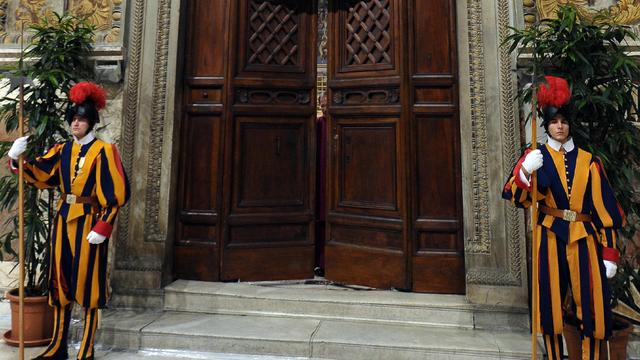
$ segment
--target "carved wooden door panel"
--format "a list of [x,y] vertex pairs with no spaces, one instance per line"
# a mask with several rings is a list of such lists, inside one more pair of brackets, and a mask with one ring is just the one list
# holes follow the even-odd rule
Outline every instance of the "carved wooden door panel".
[[406,10],[402,0],[339,1],[329,2],[329,64],[328,68],[329,114],[330,163],[328,178],[329,207],[327,221],[326,276],[333,280],[384,288],[409,288],[407,265],[408,256],[406,199],[405,118],[401,100],[404,94],[403,75],[406,71],[402,56],[405,49],[402,38],[401,13]]
[[[329,96],[327,216],[326,274],[328,279],[383,288],[395,287],[429,292],[464,293],[458,90],[454,0],[336,0],[330,2],[329,30]],[[208,280],[267,280],[312,277],[314,242],[313,219],[315,178],[314,157],[316,2],[288,0],[191,0],[186,2],[180,131],[181,147],[174,252],[174,273],[178,278]]]
[[[328,180],[330,206],[327,221],[326,272],[328,279],[384,288],[393,287],[425,292],[464,293],[464,268],[462,226],[460,156],[455,18],[455,0],[335,0],[330,3],[329,103],[330,169]],[[409,19],[408,24],[403,25],[402,19]]]
[[184,66],[181,129],[181,160],[174,260],[174,274],[180,278],[206,280],[268,280],[313,277],[314,243],[313,219],[315,176],[312,160],[314,156],[315,70],[316,5],[314,1],[274,0],[186,0]]
[[415,291],[437,293],[465,293],[465,271],[463,239],[460,136],[458,94],[458,71],[455,22],[455,0],[409,0],[409,45],[410,91],[412,95],[409,120],[410,195],[411,257],[412,287]]
[[225,32],[229,25],[228,17],[230,0],[192,0],[185,3],[187,8],[184,24],[184,48],[182,86],[182,102],[180,123],[181,131],[181,145],[179,179],[179,192],[177,201],[174,252],[174,274],[177,278],[215,281],[219,280],[220,254],[220,239],[224,222],[222,218],[223,169],[222,165],[225,121],[227,108],[224,93],[229,61],[228,57],[219,55],[227,53]]
[[314,89],[316,72],[315,67],[316,1],[272,0],[242,0],[232,2],[233,23],[230,33],[230,60],[229,107],[225,149],[225,210],[226,224],[223,238],[221,280],[266,280],[303,278],[312,277],[314,264],[313,197],[315,181],[314,155],[315,94]]

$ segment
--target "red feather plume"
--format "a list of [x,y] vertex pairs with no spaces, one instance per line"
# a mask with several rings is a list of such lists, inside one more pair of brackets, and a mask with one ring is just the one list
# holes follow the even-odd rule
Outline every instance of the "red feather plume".
[[571,92],[567,81],[563,78],[552,76],[545,76],[546,84],[540,84],[537,93],[538,107],[542,108],[546,106],[552,106],[556,108],[559,108],[568,103],[571,97]]
[[87,99],[91,99],[94,103],[97,110],[103,109],[106,105],[106,94],[103,88],[93,82],[80,82],[74,85],[70,90],[69,94],[69,98],[72,102],[76,104],[80,104],[84,103]]

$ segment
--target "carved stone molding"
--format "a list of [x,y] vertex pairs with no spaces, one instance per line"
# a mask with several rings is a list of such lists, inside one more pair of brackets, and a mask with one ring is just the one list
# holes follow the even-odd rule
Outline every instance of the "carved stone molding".
[[159,227],[159,219],[160,193],[160,181],[162,165],[162,147],[164,136],[165,109],[167,89],[167,71],[171,0],[159,0],[158,23],[155,48],[155,59],[153,77],[152,114],[150,126],[149,151],[147,170],[147,180],[145,206],[144,228],[145,232],[144,241],[155,241],[160,242],[165,240],[166,235]]
[[523,14],[524,22],[525,26],[530,26],[534,24],[537,20],[537,15],[536,0],[523,0],[522,5],[523,3]]
[[507,272],[501,269],[487,268],[485,269],[482,268],[478,269],[471,269],[466,272],[466,282],[469,284],[495,286],[517,286],[521,285],[520,277],[515,277],[511,271]]
[[332,100],[335,105],[365,105],[388,104],[399,104],[400,100],[400,92],[399,88],[395,87],[394,88],[372,89],[367,90],[357,89],[342,89],[334,92],[333,98]]
[[[472,123],[471,127],[472,137],[471,141],[472,182],[473,234],[470,236],[465,251],[471,255],[486,256],[491,255],[492,247],[490,226],[489,191],[494,188],[490,186],[488,170],[488,157],[489,153],[487,121],[484,46],[482,25],[482,0],[473,0],[468,3],[468,24],[470,72],[470,90]],[[522,229],[517,209],[505,206],[506,253],[501,255],[505,264],[504,268],[486,268],[480,267],[468,269],[466,276],[467,284],[507,286],[522,286],[524,255],[521,251]],[[512,58],[507,48],[502,47],[498,49],[499,63],[500,113],[502,140],[503,169],[510,169],[517,157],[517,137],[512,135],[518,119],[514,99],[515,92],[513,74],[511,70]],[[509,0],[499,0],[497,8],[498,44],[510,33],[508,28],[510,12]]]
[[[513,59],[508,47],[499,46],[499,58],[501,110],[501,132],[503,138],[502,149],[503,169],[510,169],[519,157],[519,139],[516,138],[514,130],[519,127],[519,118],[517,108],[515,81],[515,75],[512,70]],[[512,206],[504,207],[506,212],[506,231],[507,253],[506,261],[508,271],[504,280],[503,285],[522,285],[522,270],[526,255],[521,252],[521,241],[523,234],[522,218],[519,214],[519,210]],[[502,44],[510,33],[509,24],[510,11],[509,2],[504,0],[500,0],[498,8],[498,43]]]
[[[133,169],[137,123],[137,117],[139,93],[139,86],[141,74],[141,69],[144,20],[144,0],[136,0],[132,6],[133,12],[131,19],[132,24],[129,45],[129,62],[127,68],[128,73],[127,78],[126,96],[124,98],[124,113],[121,138],[121,149],[123,164],[126,172],[131,176],[133,173]],[[118,219],[118,228],[116,254],[117,254],[116,264],[116,268],[121,269],[126,269],[128,254],[128,244],[131,217],[130,206],[125,206],[120,212]]]
[[467,243],[465,251],[472,254],[490,254],[491,244],[489,229],[490,222],[489,215],[489,200],[487,192],[489,188],[487,164],[487,124],[485,84],[484,45],[482,25],[482,0],[470,0],[468,4],[468,22],[470,78],[473,79],[470,84],[471,113],[472,123],[471,127],[472,161],[473,166],[472,173],[472,201],[474,232]]
[[117,268],[120,270],[134,271],[149,272],[155,272],[162,271],[163,264],[161,259],[154,257],[144,256],[146,257],[127,258],[123,259],[119,259]]
[[285,104],[294,105],[304,105],[309,103],[311,98],[310,91],[308,90],[293,90],[271,89],[256,89],[240,88],[235,90],[235,103],[252,105],[257,104],[287,105]]

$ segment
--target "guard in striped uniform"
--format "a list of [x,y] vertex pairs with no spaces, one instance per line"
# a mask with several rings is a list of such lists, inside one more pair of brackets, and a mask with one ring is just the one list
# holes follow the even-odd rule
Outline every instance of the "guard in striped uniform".
[[510,201],[517,207],[526,208],[532,204],[530,174],[537,170],[540,214],[538,218],[538,234],[539,278],[539,303],[540,325],[549,359],[562,359],[563,304],[571,290],[572,308],[578,319],[582,338],[583,359],[599,359],[600,348],[604,346],[612,330],[612,316],[609,301],[610,296],[607,280],[615,275],[620,254],[616,247],[616,230],[623,225],[624,215],[617,202],[600,160],[591,153],[576,147],[570,135],[570,121],[572,114],[569,87],[565,79],[547,76],[547,84],[540,86],[538,99],[543,113],[543,124],[549,140],[537,150],[527,150],[517,163],[503,189],[503,198]]
[[[25,180],[39,188],[58,188],[62,194],[57,208],[51,245],[51,264],[49,278],[49,304],[54,307],[55,328],[51,345],[35,359],[67,359],[67,338],[72,303],[76,302],[83,307],[85,324],[77,359],[94,359],[94,338],[98,320],[97,310],[105,306],[108,299],[107,270],[108,239],[111,234],[118,209],[126,203],[130,194],[129,185],[116,146],[95,138],[92,129],[99,120],[98,111],[104,107],[106,102],[104,90],[96,84],[83,82],[72,87],[69,97],[72,103],[66,118],[74,140],[54,145],[45,155],[24,163]],[[12,169],[16,166],[15,161],[26,148],[27,136],[15,141],[9,154],[12,159]]]

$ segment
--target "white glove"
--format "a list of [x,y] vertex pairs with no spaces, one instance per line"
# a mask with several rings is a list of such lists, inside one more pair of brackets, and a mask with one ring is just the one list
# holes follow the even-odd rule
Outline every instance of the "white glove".
[[28,136],[24,136],[16,139],[13,143],[8,153],[8,155],[11,159],[16,160],[18,159],[21,154],[25,152],[27,145]]
[[610,279],[614,277],[617,271],[617,264],[614,263],[614,262],[607,260],[603,260],[605,267],[606,271],[606,275],[608,279]]
[[527,154],[522,164],[522,168],[528,173],[531,174],[535,171],[542,167],[543,163],[543,156],[539,149],[535,149]]
[[89,243],[94,244],[100,244],[105,241],[106,237],[106,236],[101,235],[93,231],[89,231],[91,232],[87,235],[87,239]]

